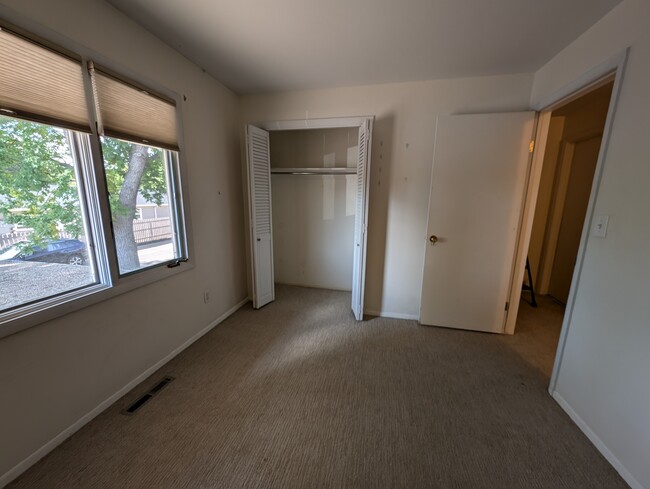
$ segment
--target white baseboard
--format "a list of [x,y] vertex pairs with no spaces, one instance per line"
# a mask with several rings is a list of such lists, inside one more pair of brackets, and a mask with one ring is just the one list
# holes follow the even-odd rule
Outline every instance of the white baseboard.
[[249,302],[248,297],[231,308],[162,359],[139,375],[78,420],[53,438],[7,472],[0,477],[0,488],[4,487],[23,473],[93,419],[152,374],[235,312]]
[[384,311],[364,310],[364,314],[372,316],[384,317],[389,318],[411,320],[419,320],[419,315],[407,314],[391,312]]
[[552,396],[592,443],[630,486],[633,489],[645,489],[623,465],[613,453],[609,449],[605,444],[577,413],[573,409],[569,404],[557,391],[553,391]]

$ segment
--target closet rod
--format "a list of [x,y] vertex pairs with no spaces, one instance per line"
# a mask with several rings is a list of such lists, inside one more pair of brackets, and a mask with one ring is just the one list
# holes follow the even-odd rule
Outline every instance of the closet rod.
[[271,168],[271,173],[274,174],[308,175],[339,175],[356,174],[357,172],[356,168]]

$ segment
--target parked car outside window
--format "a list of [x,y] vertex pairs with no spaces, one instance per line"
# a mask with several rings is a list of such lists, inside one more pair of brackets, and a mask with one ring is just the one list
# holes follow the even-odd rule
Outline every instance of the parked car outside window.
[[74,239],[61,239],[47,242],[40,246],[29,247],[27,242],[17,243],[0,251],[0,261],[10,260],[31,261],[67,264],[72,265],[84,265],[87,261],[87,256],[86,245],[81,241]]

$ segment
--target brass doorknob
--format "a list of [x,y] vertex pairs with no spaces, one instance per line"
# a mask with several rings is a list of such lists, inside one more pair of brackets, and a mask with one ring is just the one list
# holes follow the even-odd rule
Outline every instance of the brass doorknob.
[[438,242],[438,237],[434,235],[432,235],[429,237],[429,241],[433,244],[436,244],[437,240]]

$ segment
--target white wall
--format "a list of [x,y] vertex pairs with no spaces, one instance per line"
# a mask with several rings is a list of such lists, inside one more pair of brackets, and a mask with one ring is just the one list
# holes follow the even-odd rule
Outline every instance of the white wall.
[[554,393],[633,487],[650,487],[650,324],[649,287],[650,267],[650,221],[648,217],[650,170],[647,141],[650,132],[650,4],[645,0],[626,0],[618,7],[553,59],[535,75],[532,100],[536,103],[625,48],[632,46],[623,83],[595,208],[595,215],[611,215],[606,239],[590,237],[587,243],[583,269],[575,297],[575,306],[567,335]]
[[552,258],[552,270],[549,278],[548,295],[566,304],[571,284],[589,201],[601,144],[601,135],[572,144],[570,161],[565,160],[567,177],[565,196],[562,207],[562,215],[560,220],[554,254]]
[[356,191],[356,175],[272,175],[274,267],[275,282],[279,283],[351,291],[354,241],[354,206]]
[[[191,216],[194,230],[195,268],[189,271],[13,335],[0,340],[0,486],[12,475],[7,472],[185,342],[246,297],[245,256],[238,128],[239,99],[195,66],[101,0],[1,0],[0,15],[8,19],[17,13],[29,26],[36,22],[119,63],[126,69],[188,97],[182,107]],[[211,303],[203,304],[203,289],[211,289]]]
[[340,128],[270,131],[270,151],[271,167],[276,168],[309,167],[321,168],[326,167],[344,168],[348,167],[356,168],[358,157],[358,141],[359,131],[357,127]]
[[376,115],[373,136],[365,307],[367,312],[415,318],[419,317],[423,259],[426,242],[426,226],[433,148],[434,123],[437,114],[494,112],[525,110],[528,106],[532,80],[532,74],[502,76],[392,84],[305,91],[243,97],[242,108],[243,120],[247,122],[366,115]]

